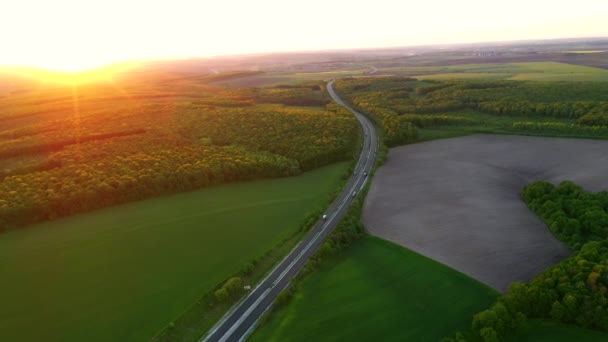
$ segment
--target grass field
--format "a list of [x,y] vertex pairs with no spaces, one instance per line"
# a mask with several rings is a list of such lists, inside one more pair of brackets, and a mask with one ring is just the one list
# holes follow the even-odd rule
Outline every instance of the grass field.
[[[462,116],[473,120],[470,124],[464,125],[444,126],[436,127],[420,128],[418,137],[419,141],[425,141],[462,136],[478,133],[498,134],[519,135],[531,135],[530,133],[513,127],[513,123],[518,122],[544,122],[571,123],[571,120],[559,118],[550,118],[550,120],[544,117],[524,116],[501,116],[484,113],[473,110],[463,110],[454,112],[454,115]],[[543,136],[565,137],[584,138],[589,138],[589,136],[582,136],[574,134],[550,134],[548,133]],[[597,138],[605,138],[598,135]]]
[[252,337],[252,341],[437,341],[455,331],[469,329],[472,315],[485,308],[496,299],[497,292],[449,268],[401,247],[375,237],[368,236],[356,242],[338,258],[325,262],[319,271],[313,273],[301,283],[292,300],[283,308],[274,313],[270,321],[260,327]]
[[[599,68],[555,62],[523,62],[521,63],[499,63],[477,64],[451,65],[446,66],[400,67],[380,68],[379,72],[383,74],[410,75],[420,79],[431,80],[462,79],[512,80],[557,81],[608,81],[608,70]],[[214,82],[214,84],[231,87],[251,87],[274,86],[281,84],[296,84],[304,81],[319,80],[325,80],[337,77],[362,76],[371,70],[367,66],[360,69],[339,71],[308,73],[264,73]]]
[[381,71],[390,73],[420,75],[415,77],[428,80],[463,79],[516,80],[553,81],[608,81],[608,70],[585,66],[554,62],[528,62],[526,63],[500,63],[457,65],[441,67],[424,67],[394,68],[382,69]]
[[222,280],[238,271],[245,263],[271,249],[281,240],[295,232],[308,212],[314,211],[327,202],[328,194],[336,189],[347,163],[338,163],[296,177],[228,185],[137,202],[79,215],[0,235],[0,300],[2,307],[0,314],[0,341],[142,341],[150,338]]
[[301,73],[267,73],[215,82],[212,84],[235,88],[246,87],[263,87],[281,85],[292,85],[307,81],[322,80],[327,80],[338,77],[359,76],[364,75],[371,70],[365,66],[360,69],[323,72]]
[[589,133],[585,134],[574,132],[546,132],[542,134],[534,133],[513,127],[514,122],[532,122],[541,123],[545,122],[571,124],[573,120],[562,118],[535,116],[519,116],[515,115],[503,116],[484,113],[474,110],[467,109],[449,113],[468,118],[472,120],[471,124],[461,125],[420,128],[418,137],[419,141],[425,141],[462,136],[478,133],[518,135],[535,135],[551,137],[606,139],[605,133],[600,132],[595,135]]
[[537,320],[533,320],[526,332],[508,339],[507,342],[570,342],[574,341],[587,342],[599,342],[608,341],[608,334],[592,330],[585,329],[574,326],[567,325],[551,322]]

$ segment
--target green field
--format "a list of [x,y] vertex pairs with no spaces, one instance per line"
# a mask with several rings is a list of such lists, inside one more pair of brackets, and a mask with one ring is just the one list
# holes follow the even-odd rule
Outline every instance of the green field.
[[[447,66],[399,67],[380,68],[379,72],[383,74],[408,75],[421,79],[430,80],[463,79],[510,80],[557,81],[608,81],[608,70],[585,66],[554,62],[524,62],[520,63],[496,63],[452,65]],[[306,81],[319,80],[325,80],[338,77],[363,76],[371,69],[363,66],[359,69],[339,71],[302,73],[280,73],[272,72],[218,81],[213,84],[231,87],[251,87],[274,86],[281,84],[295,84]]]
[[508,340],[510,342],[570,342],[574,341],[595,342],[599,342],[608,341],[608,334],[596,331],[580,328],[575,326],[565,325],[557,323],[544,321],[534,320],[531,324],[527,331]]
[[347,163],[339,163],[295,177],[227,185],[132,203],[96,211],[5,233],[0,235],[0,300],[2,307],[0,314],[0,341],[141,341],[149,339],[221,281],[236,272],[247,262],[269,250],[280,241],[295,232],[307,214],[326,204],[329,194],[337,188],[347,167]]
[[212,84],[234,88],[249,87],[268,87],[280,85],[294,85],[305,81],[326,80],[334,78],[365,75],[371,69],[366,67],[361,67],[361,69],[321,72],[299,73],[265,73],[215,82]]
[[393,68],[381,69],[382,72],[417,75],[424,74],[429,74],[414,77],[427,80],[467,79],[508,80],[560,81],[608,81],[608,70],[598,68],[554,62],[528,62],[526,63],[499,63],[477,64],[456,65],[441,67],[415,67]]
[[252,337],[250,341],[436,341],[456,331],[469,329],[472,315],[490,305],[498,295],[495,291],[472,279],[443,265],[379,238],[368,236],[356,242],[339,257],[324,263],[320,270],[313,273],[301,283],[292,300],[283,308],[274,313],[270,321],[260,327]]
[[572,120],[561,118],[548,118],[540,116],[515,116],[517,115],[502,116],[484,113],[474,110],[459,110],[451,113],[473,120],[470,124],[460,125],[420,128],[418,131],[420,141],[424,141],[462,136],[479,133],[496,134],[523,135],[534,135],[556,137],[591,138],[606,139],[605,135],[599,134],[594,136],[590,134],[584,135],[573,132],[556,133],[548,132],[534,134],[513,127],[513,123],[518,122],[531,122],[540,123],[547,122],[569,124]]

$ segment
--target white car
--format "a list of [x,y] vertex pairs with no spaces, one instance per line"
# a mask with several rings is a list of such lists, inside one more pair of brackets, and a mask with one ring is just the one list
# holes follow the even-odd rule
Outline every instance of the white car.
[[322,217],[323,220],[325,221],[327,219],[327,215],[325,213]]

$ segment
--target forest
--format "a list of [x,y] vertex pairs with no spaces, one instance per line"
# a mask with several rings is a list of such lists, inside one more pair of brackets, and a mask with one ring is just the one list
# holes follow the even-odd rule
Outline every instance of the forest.
[[552,82],[471,80],[421,81],[413,78],[379,77],[375,78],[350,78],[337,80],[336,89],[357,108],[371,116],[384,128],[386,144],[395,145],[428,139],[428,132],[440,132],[439,136],[471,134],[475,132],[607,138],[608,134],[608,84],[599,82]]
[[89,210],[179,191],[185,191],[213,185],[253,179],[288,176],[351,157],[359,135],[356,121],[348,111],[329,103],[320,83],[290,87],[239,89],[232,90],[208,85],[205,78],[172,78],[160,77],[144,83],[123,82],[120,86],[99,84],[39,90],[0,99],[2,129],[0,135],[0,231]]
[[[477,132],[580,137],[608,138],[608,84],[595,82],[547,82],[475,80],[421,81],[412,78],[379,77],[341,79],[336,82],[336,89],[357,108],[371,117],[383,129],[385,142],[390,146],[452,135],[463,135]],[[473,316],[471,332],[459,333],[443,341],[481,340],[487,342],[498,341],[515,336],[527,328],[531,319],[547,320],[602,331],[608,331],[608,192],[588,193],[579,186],[567,181],[555,186],[547,182],[536,182],[525,187],[522,196],[527,205],[545,222],[553,234],[573,250],[572,256],[538,275],[528,283],[513,283],[505,295],[501,296],[491,307]]]
[[[475,315],[472,324],[473,334],[485,341],[498,341],[525,328],[527,320],[531,318],[548,320],[608,332],[608,192],[588,193],[576,184],[565,181],[556,186],[544,180],[525,186],[522,196],[527,205],[546,223],[554,235],[569,246],[574,252],[569,258],[546,270],[527,283],[515,283],[510,286],[508,292],[503,296],[490,308]],[[446,339],[446,341],[460,341],[465,339],[460,333],[457,337]]]

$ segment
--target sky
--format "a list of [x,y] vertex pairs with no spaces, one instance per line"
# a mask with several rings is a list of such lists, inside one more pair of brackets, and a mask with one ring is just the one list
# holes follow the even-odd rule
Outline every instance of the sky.
[[17,65],[39,67],[57,71],[78,71],[126,60],[200,57],[229,54],[416,45],[553,38],[608,36],[608,0],[512,0],[506,1],[484,0],[373,0],[200,0],[196,1],[178,0],[163,1],[159,0],[3,0],[0,4],[0,65]]

